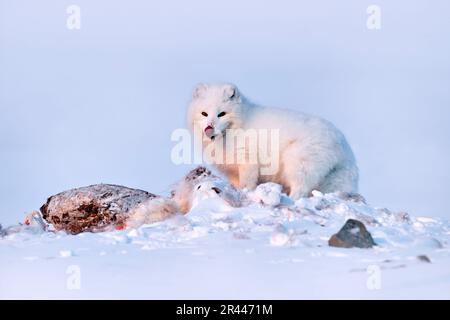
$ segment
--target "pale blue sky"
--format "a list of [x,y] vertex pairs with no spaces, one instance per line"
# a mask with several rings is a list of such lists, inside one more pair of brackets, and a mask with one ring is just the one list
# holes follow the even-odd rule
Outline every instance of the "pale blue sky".
[[[38,208],[50,195],[69,188],[102,182],[117,183],[158,193],[167,193],[170,184],[187,172],[188,167],[177,167],[170,162],[171,132],[185,124],[185,112],[192,88],[197,82],[227,81],[236,83],[248,97],[263,104],[293,108],[322,116],[332,121],[345,133],[353,148],[361,170],[361,192],[373,205],[408,211],[415,215],[450,216],[447,203],[450,177],[450,123],[450,1],[375,1],[260,1],[136,1],[0,0],[0,223],[7,224],[21,220],[25,212]],[[375,31],[366,29],[366,7],[375,3],[382,9],[381,30]],[[66,28],[66,6],[77,3],[81,9],[81,30],[71,31]]]

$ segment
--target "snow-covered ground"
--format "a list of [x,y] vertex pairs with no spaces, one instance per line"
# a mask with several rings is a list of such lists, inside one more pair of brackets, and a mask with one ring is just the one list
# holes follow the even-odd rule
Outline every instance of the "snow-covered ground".
[[[450,298],[450,223],[440,219],[420,217],[373,207],[358,198],[346,198],[341,195],[315,192],[313,197],[293,202],[279,191],[274,184],[265,184],[247,195],[252,203],[240,208],[232,208],[213,195],[197,197],[196,205],[188,214],[176,216],[165,221],[132,229],[101,233],[85,233],[74,236],[63,233],[39,232],[31,228],[19,233],[13,233],[0,239],[0,298],[79,298],[228,299],[377,298]],[[348,249],[328,247],[328,238],[339,230],[349,217],[364,222],[378,246],[371,249]]]

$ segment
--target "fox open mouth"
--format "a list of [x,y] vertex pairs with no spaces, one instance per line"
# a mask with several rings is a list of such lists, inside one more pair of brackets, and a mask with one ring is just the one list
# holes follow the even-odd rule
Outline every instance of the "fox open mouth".
[[204,130],[205,135],[212,140],[216,139],[215,138],[214,132],[214,128],[210,125],[208,125]]

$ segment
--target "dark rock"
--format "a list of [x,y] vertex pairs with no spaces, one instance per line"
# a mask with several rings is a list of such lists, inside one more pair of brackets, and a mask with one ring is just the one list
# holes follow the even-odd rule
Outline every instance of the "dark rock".
[[371,235],[367,230],[365,226],[362,222],[352,219],[348,219],[344,225],[338,233],[333,235],[329,240],[329,246],[345,248],[351,248],[355,247],[360,248],[370,248],[376,245]]
[[422,262],[429,263],[431,263],[431,261],[429,257],[425,255],[419,255],[418,257],[417,255],[417,259]]

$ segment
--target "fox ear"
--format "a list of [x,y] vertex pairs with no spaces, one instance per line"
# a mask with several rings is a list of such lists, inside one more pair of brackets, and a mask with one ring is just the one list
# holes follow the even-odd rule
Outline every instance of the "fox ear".
[[203,83],[200,83],[194,88],[192,96],[195,99],[201,97],[203,94],[207,89],[207,85]]
[[238,90],[236,86],[232,84],[228,84],[224,86],[224,97],[225,101],[229,100],[233,100],[237,98],[239,94]]

